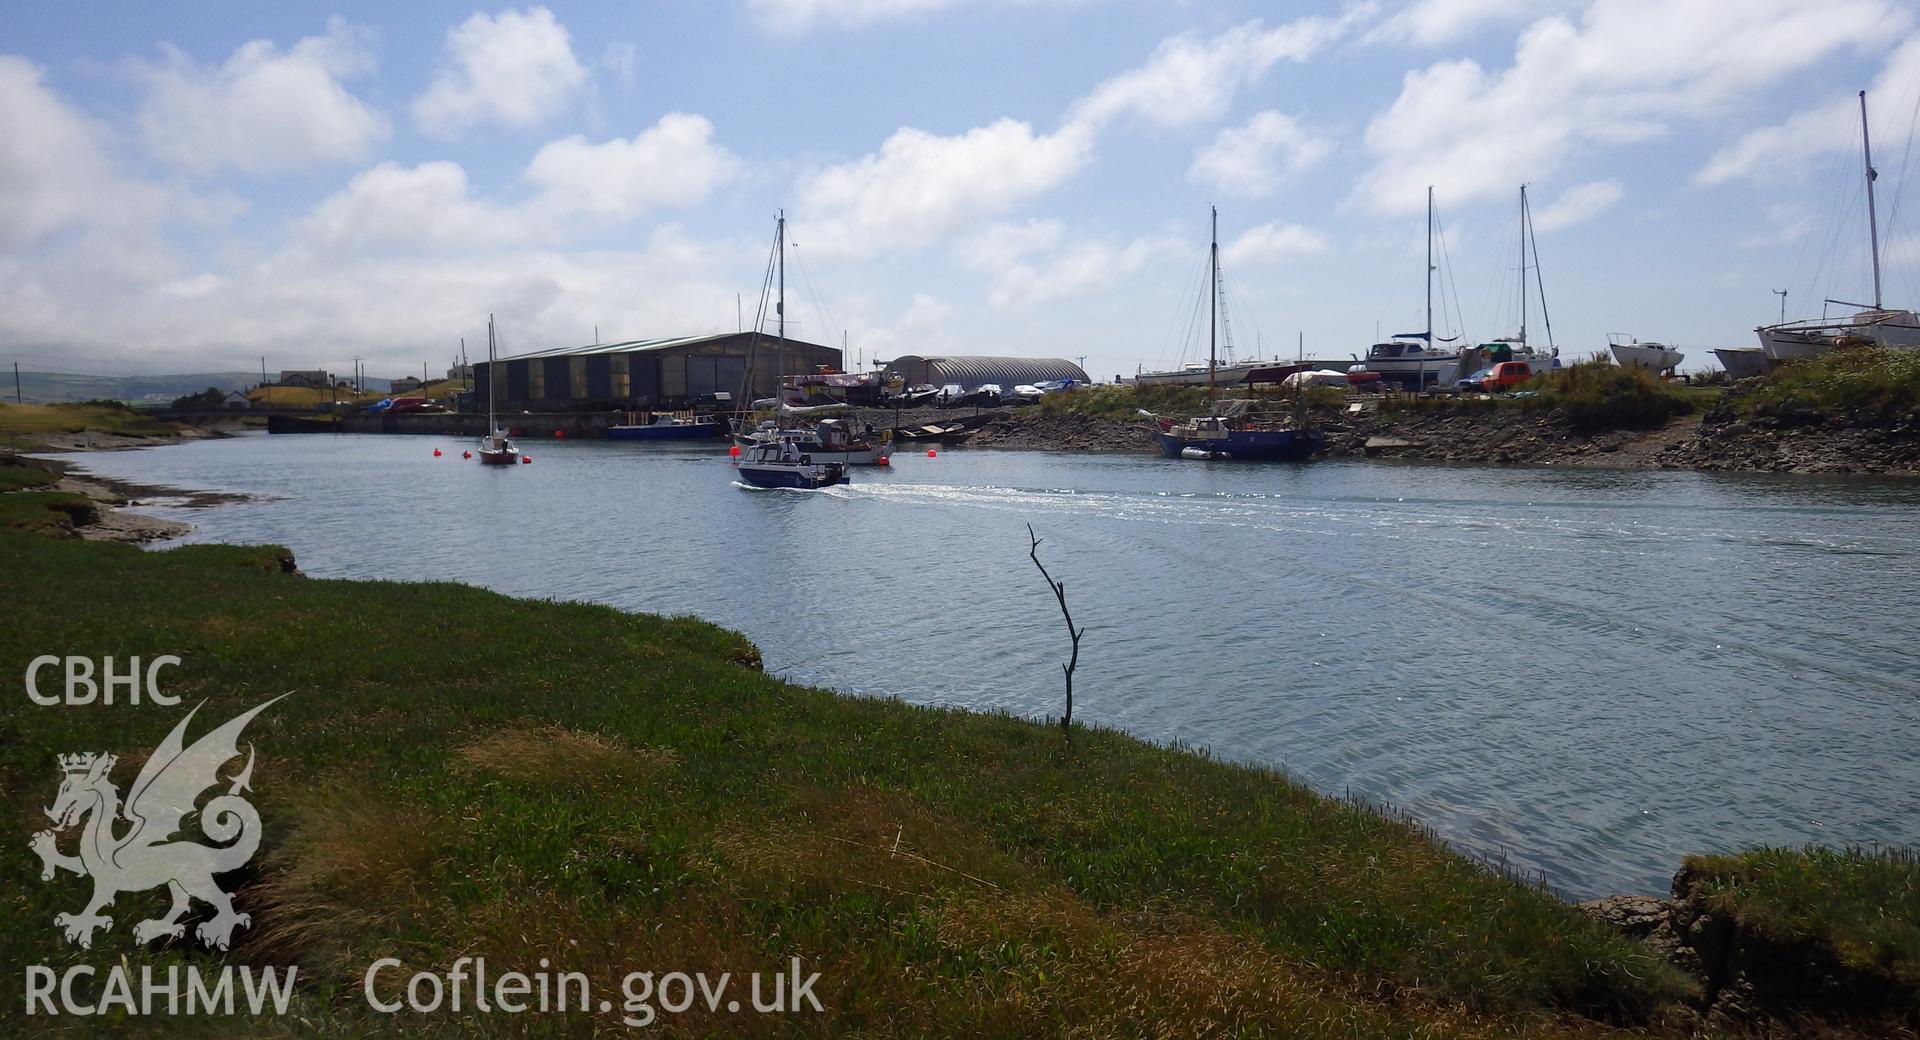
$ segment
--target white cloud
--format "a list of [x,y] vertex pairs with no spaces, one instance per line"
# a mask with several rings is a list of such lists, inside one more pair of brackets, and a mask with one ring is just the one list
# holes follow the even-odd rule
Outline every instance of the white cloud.
[[1336,18],[1307,17],[1270,28],[1255,20],[1205,39],[1188,33],[1163,41],[1145,63],[1102,82],[1072,107],[1067,121],[1097,128],[1122,117],[1134,117],[1159,126],[1181,126],[1218,120],[1226,114],[1239,89],[1256,81],[1279,61],[1303,62],[1335,41],[1372,9],[1362,6]]
[[599,64],[601,68],[611,73],[623,91],[630,91],[635,86],[637,49],[631,42],[621,41],[610,41],[605,47]]
[[1332,140],[1303,129],[1294,119],[1275,111],[1264,111],[1251,118],[1245,125],[1221,129],[1211,143],[1196,154],[1187,174],[1191,180],[1231,195],[1256,198],[1271,194],[1285,177],[1310,167],[1326,156],[1333,148]]
[[1547,179],[1579,146],[1619,145],[1665,134],[1674,120],[1710,116],[1729,101],[1849,48],[1872,45],[1908,20],[1882,0],[1751,0],[1737,9],[1655,0],[1595,0],[1577,24],[1560,17],[1542,19],[1521,33],[1511,67],[1491,73],[1472,60],[1444,61],[1407,73],[1397,100],[1369,124],[1364,140],[1377,163],[1356,188],[1356,199],[1377,213],[1409,212],[1423,207],[1425,186],[1434,185],[1443,201],[1454,203],[1498,196],[1522,181]]
[[[1836,152],[1855,151],[1860,148],[1858,98],[1852,95],[1837,97],[1823,105],[1797,113],[1783,122],[1745,133],[1740,139],[1716,152],[1695,176],[1696,183],[1713,185],[1739,178],[1764,179],[1803,175],[1818,157]],[[1869,91],[1870,116],[1877,144],[1889,149],[1904,147],[1913,125],[1883,101],[1880,119],[1872,120],[1872,100],[1910,97],[1911,85],[1920,81],[1920,37],[1914,37],[1895,49]]]
[[1298,225],[1270,222],[1247,230],[1221,249],[1222,264],[1230,266],[1270,264],[1325,252],[1331,246],[1325,234]]
[[102,232],[122,236],[121,248],[132,255],[148,248],[140,239],[154,232],[162,222],[216,224],[233,216],[239,205],[229,198],[201,198],[178,188],[154,184],[128,175],[113,160],[109,130],[72,106],[44,82],[43,70],[22,58],[0,55],[0,166],[0,246],[19,250],[71,232]]
[[661,206],[693,204],[705,198],[713,189],[736,176],[742,165],[725,149],[713,141],[714,126],[698,114],[670,113],[630,140],[617,138],[596,145],[577,135],[544,144],[530,164],[525,176],[546,191],[550,209],[624,219]]
[[825,252],[862,252],[917,247],[1033,199],[1065,182],[1090,159],[1092,135],[1075,126],[1049,134],[1035,134],[1027,123],[1005,118],[956,136],[941,136],[906,127],[891,135],[876,154],[804,175],[798,187],[798,222],[809,246]]
[[1537,231],[1550,231],[1582,223],[1595,217],[1613,206],[1624,197],[1625,190],[1617,181],[1607,180],[1578,185],[1567,189],[1553,202],[1539,210],[1534,216],[1533,225]]
[[388,119],[348,92],[342,82],[373,71],[370,33],[335,18],[329,24],[327,35],[303,38],[283,53],[265,39],[244,44],[219,66],[201,66],[175,48],[164,46],[161,63],[136,65],[136,74],[147,90],[135,120],[148,150],[166,163],[200,174],[224,168],[255,172],[356,161],[391,132]]
[[1367,34],[1366,42],[1410,43],[1422,46],[1436,46],[1454,42],[1486,24],[1523,18],[1572,5],[1559,0],[1418,0],[1398,11]]
[[538,237],[544,225],[520,210],[487,203],[470,195],[467,174],[458,163],[435,160],[409,168],[389,161],[356,175],[344,189],[326,199],[298,227],[301,240],[329,248],[401,247],[413,251],[435,251],[455,246],[508,242]]
[[962,0],[748,0],[748,7],[764,29],[777,33],[798,33],[829,25],[856,27],[928,13],[954,6]]
[[520,11],[507,10],[493,16],[480,12],[448,31],[440,71],[428,89],[413,103],[413,116],[422,131],[432,136],[451,137],[479,124],[496,123],[512,127],[531,127],[562,110],[587,79],[587,71],[574,56],[568,31],[545,6]]
[[1155,258],[1180,249],[1181,243],[1167,238],[1138,238],[1123,244],[1099,240],[1067,240],[1065,224],[1057,220],[1040,220],[1017,224],[996,224],[960,245],[955,254],[966,267],[991,275],[987,302],[998,310],[1022,310],[1053,300],[1082,295],[1111,287],[1117,281],[1137,272]]

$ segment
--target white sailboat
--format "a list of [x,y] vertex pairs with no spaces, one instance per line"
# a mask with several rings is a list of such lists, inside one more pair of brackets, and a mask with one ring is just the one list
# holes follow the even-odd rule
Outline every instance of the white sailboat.
[[1829,299],[1828,304],[1860,309],[1850,319],[1785,322],[1755,329],[1766,358],[1777,362],[1815,356],[1843,345],[1868,345],[1904,349],[1920,349],[1920,317],[1911,310],[1886,308],[1883,301],[1875,190],[1877,172],[1873,166],[1865,90],[1859,93],[1874,301],[1869,305]]
[[496,344],[494,324],[494,316],[489,314],[489,355],[488,434],[482,437],[476,455],[482,465],[512,465],[520,461],[518,449],[505,430],[497,424],[495,406],[500,378],[500,371],[496,363]]
[[[1554,342],[1538,258],[1537,244],[1526,187],[1523,183],[1519,190],[1519,225],[1518,330],[1516,335],[1497,339],[1482,345],[1488,362],[1513,361],[1528,363],[1530,372],[1537,374],[1552,371],[1559,367],[1559,351]],[[1529,290],[1527,282],[1529,269],[1533,272],[1534,286],[1539,295],[1541,318],[1548,341],[1548,350],[1542,351],[1531,344],[1529,337]]]
[[[1434,204],[1432,186],[1428,188],[1426,235],[1427,256],[1425,273],[1426,289],[1426,326],[1423,332],[1394,334],[1389,341],[1372,344],[1364,361],[1349,368],[1349,373],[1378,373],[1384,381],[1411,385],[1422,389],[1432,386],[1450,386],[1458,374],[1462,354],[1455,348],[1437,346],[1432,327],[1432,291],[1435,268],[1433,261]],[[1451,343],[1456,337],[1438,342]]]

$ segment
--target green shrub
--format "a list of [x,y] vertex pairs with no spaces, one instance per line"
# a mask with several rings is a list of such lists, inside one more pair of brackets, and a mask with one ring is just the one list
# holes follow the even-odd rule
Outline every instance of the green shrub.
[[1818,356],[1789,363],[1772,372],[1739,399],[1738,408],[1746,414],[1782,414],[1808,412],[1894,417],[1920,408],[1920,351],[1857,347],[1834,350]]
[[1537,376],[1522,388],[1536,395],[1522,400],[1529,409],[1549,408],[1561,412],[1575,429],[1586,432],[1657,426],[1678,415],[1691,414],[1698,406],[1698,396],[1681,387],[1674,386],[1642,368],[1617,365],[1605,360],[1591,360]]

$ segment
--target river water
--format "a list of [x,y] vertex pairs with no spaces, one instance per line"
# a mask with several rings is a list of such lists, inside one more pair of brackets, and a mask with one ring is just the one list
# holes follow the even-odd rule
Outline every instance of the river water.
[[1283,768],[1322,791],[1352,793],[1410,811],[1462,850],[1536,871],[1571,896],[1663,891],[1682,854],[1765,844],[1920,844],[1920,481],[1329,462],[1297,467],[963,449],[901,456],[891,471],[857,470],[853,486],[826,492],[752,492],[734,485],[722,449],[591,442],[532,442],[533,465],[497,469],[462,460],[452,438],[255,435],[84,458],[93,472],[153,483],[251,493],[256,500],[204,510],[148,509],[196,524],[189,541],[284,543],[313,577],[461,580],[519,596],[583,599],[644,611],[694,614],[748,634],[773,672],[851,693],[1036,716],[1058,712],[1068,639],[1055,602],[1027,556],[1029,522],[1086,635],[1076,678],[1076,719]]

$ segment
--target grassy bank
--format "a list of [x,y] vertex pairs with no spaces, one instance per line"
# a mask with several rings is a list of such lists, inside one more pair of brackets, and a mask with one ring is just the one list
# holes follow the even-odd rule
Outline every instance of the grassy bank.
[[1909,990],[1920,990],[1920,857],[1898,850],[1835,850],[1817,847],[1806,849],[1758,849],[1732,856],[1689,856],[1684,868],[1698,894],[1715,910],[1732,916],[1737,922],[1781,944],[1813,944],[1834,952],[1841,964],[1854,971],[1883,974]]
[[179,426],[149,416],[119,402],[97,401],[71,404],[26,405],[0,403],[0,435],[12,435],[28,441],[49,434],[76,434],[86,432],[134,437],[162,437],[178,433]]
[[[42,652],[183,657],[168,686],[183,708],[44,709],[9,700],[0,764],[15,843],[41,827],[59,777],[53,755],[86,749],[125,753],[121,784],[186,707],[205,699],[198,729],[291,690],[247,731],[261,753],[252,779],[267,838],[236,899],[254,916],[231,956],[245,962],[301,965],[300,1013],[322,1034],[391,1027],[466,1036],[476,1023],[448,1015],[392,1020],[367,1012],[357,985],[366,965],[383,954],[442,969],[463,953],[525,968],[544,955],[613,993],[626,970],[768,971],[797,955],[821,973],[822,1014],[786,1020],[670,1015],[656,1031],[994,1035],[1567,1036],[1606,1031],[1581,1015],[1638,1020],[1688,989],[1672,969],[1547,895],[1449,854],[1411,826],[1306,792],[1282,777],[1096,730],[1062,736],[1039,723],[841,697],[764,676],[742,638],[698,621],[639,616],[594,606],[520,601],[457,585],[322,581],[287,575],[278,549],[195,546],[157,553],[0,530],[0,594],[17,609],[0,635],[0,669],[14,676]],[[104,963],[133,952],[129,927],[165,906],[157,892],[123,895],[97,950],[85,955],[61,943],[51,918],[85,901],[81,881],[41,882],[32,856],[5,857],[11,905],[0,939],[8,963]],[[494,1016],[485,1028],[503,1033],[593,1030],[608,1021]],[[192,1024],[152,1019],[127,1028],[192,1033]],[[179,948],[145,957],[210,961],[211,955]]]
[[1598,358],[1537,376],[1526,387],[1534,396],[1518,398],[1525,409],[1557,411],[1575,430],[1586,432],[1657,427],[1678,416],[1693,414],[1721,396],[1720,389],[1693,388],[1667,381],[1641,368],[1623,366]]
[[1920,414],[1920,351],[1855,348],[1838,350],[1783,366],[1749,385],[1731,401],[1737,412],[1749,415],[1770,414],[1832,415],[1853,418],[1889,420]]

